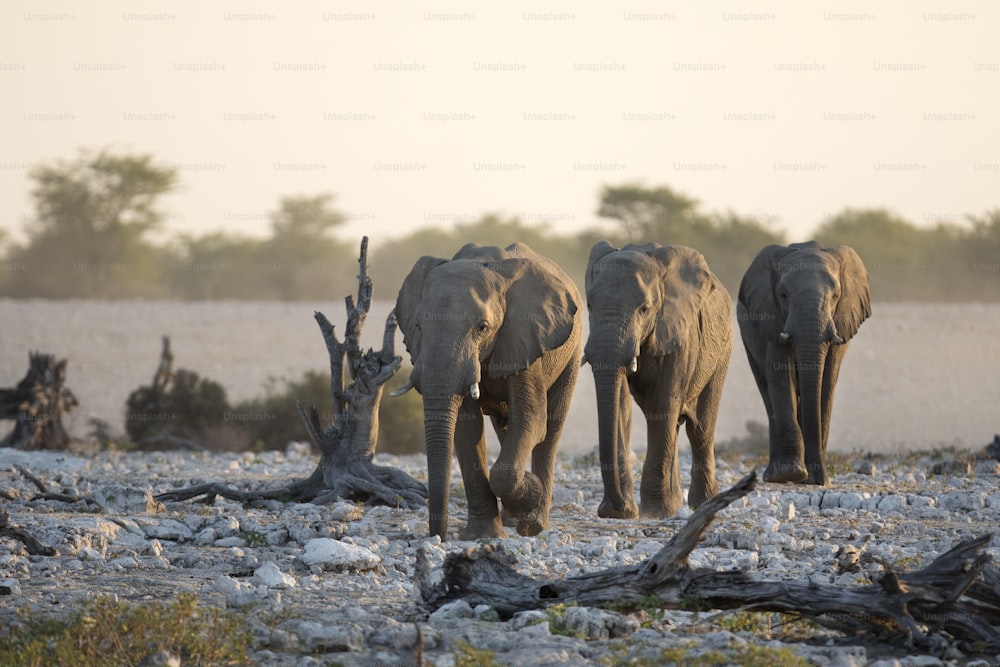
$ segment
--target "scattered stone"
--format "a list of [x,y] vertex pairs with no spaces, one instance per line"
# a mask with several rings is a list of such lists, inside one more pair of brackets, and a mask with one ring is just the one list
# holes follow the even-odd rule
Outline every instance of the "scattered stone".
[[[506,621],[493,608],[456,601],[427,616],[414,583],[418,563],[436,573],[447,553],[477,544],[427,537],[427,510],[410,511],[339,501],[327,505],[272,502],[249,505],[217,499],[214,503],[171,504],[169,511],[147,505],[148,492],[215,477],[246,488],[269,481],[310,475],[316,463],[307,446],[248,457],[241,454],[143,453],[88,455],[18,452],[15,460],[40,477],[93,496],[97,504],[28,502],[35,489],[14,478],[4,507],[16,522],[58,549],[58,557],[28,556],[21,542],[0,538],[0,627],[12,627],[19,609],[68,610],[93,597],[117,595],[126,602],[169,599],[184,590],[197,594],[200,604],[237,609],[254,633],[252,663],[304,666],[338,662],[350,665],[414,664],[419,626],[425,664],[454,664],[459,640],[484,650],[499,664],[594,664],[607,655],[607,641],[622,647],[621,661],[657,663],[664,650],[697,639],[698,652],[724,651],[761,639],[752,633],[704,633],[706,615],[680,610],[658,611],[650,628],[650,616],[580,606],[521,613]],[[776,580],[811,578],[821,584],[853,585],[882,571],[878,561],[901,564],[903,573],[977,526],[1000,525],[1000,494],[991,461],[978,459],[973,477],[968,469],[930,474],[930,460],[880,458],[874,474],[834,476],[828,488],[773,484],[722,511],[690,558],[692,566],[752,572],[752,576]],[[516,560],[518,570],[535,577],[564,577],[613,566],[640,564],[674,534],[682,519],[614,521],[595,516],[602,491],[599,471],[559,461],[556,476],[561,504],[553,505],[552,526],[534,539],[516,536],[491,541]],[[866,649],[840,637],[836,646],[822,646],[819,632],[810,642],[782,644],[816,665],[867,665]],[[718,470],[720,487],[735,481],[750,464],[729,463]],[[391,459],[414,475],[426,474],[423,456]],[[464,522],[466,509],[459,493],[450,508],[457,528]],[[895,656],[884,664],[918,665],[905,650],[888,654]],[[966,660],[944,651],[932,659],[964,665]],[[140,490],[130,491],[131,480],[141,480]]]
[[254,573],[252,580],[256,584],[270,588],[290,588],[295,587],[297,583],[294,577],[281,571],[275,563],[269,561],[262,564]]
[[381,559],[369,549],[330,538],[316,538],[307,542],[302,553],[299,557],[306,565],[319,567],[324,570],[342,571],[347,570],[361,571],[374,569],[380,565]]

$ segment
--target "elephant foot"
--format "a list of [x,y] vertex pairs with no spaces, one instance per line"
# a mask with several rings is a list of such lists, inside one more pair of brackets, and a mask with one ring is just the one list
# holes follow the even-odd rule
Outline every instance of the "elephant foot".
[[820,486],[829,486],[829,478],[826,473],[825,469],[811,471],[805,481],[806,484],[812,484]]
[[771,461],[768,465],[763,475],[763,481],[770,483],[798,483],[806,481],[809,475],[803,464],[799,462],[779,462]]
[[504,529],[499,516],[495,516],[491,518],[481,519],[470,518],[467,524],[459,533],[459,539],[469,541],[484,538],[500,538],[507,537],[507,533]]
[[676,514],[680,507],[679,499],[675,501],[651,501],[641,500],[639,509],[640,515],[647,518],[671,518]]
[[634,502],[630,499],[618,504],[610,501],[605,497],[600,504],[598,510],[598,516],[602,518],[625,519],[633,519],[638,518],[639,514],[638,508]]
[[537,535],[544,530],[548,529],[549,525],[548,517],[543,517],[536,515],[524,517],[518,519],[516,528],[519,535],[526,536],[533,536]]
[[711,482],[693,481],[689,490],[688,497],[688,505],[693,509],[697,508],[706,501],[718,494],[718,486],[714,478]]
[[549,528],[549,508],[538,505],[530,506],[523,504],[505,502],[501,513],[503,526],[515,527],[518,534],[525,536],[533,536]]

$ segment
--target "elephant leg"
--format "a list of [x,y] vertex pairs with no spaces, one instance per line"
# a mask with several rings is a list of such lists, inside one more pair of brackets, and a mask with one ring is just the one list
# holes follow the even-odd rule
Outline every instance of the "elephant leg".
[[799,409],[794,374],[793,358],[790,349],[770,342],[768,348],[766,375],[768,394],[772,408],[770,416],[770,440],[771,444],[769,462],[763,476],[764,481],[780,483],[797,483],[807,479],[808,473],[805,465],[804,448],[798,413]]
[[715,474],[714,439],[715,429],[727,369],[724,365],[719,367],[698,398],[696,410],[696,418],[687,422],[686,429],[692,452],[691,484],[688,495],[688,503],[690,507],[697,508],[705,501],[718,494],[718,486]]
[[506,537],[498,511],[497,498],[491,490],[487,470],[486,448],[483,427],[483,416],[473,399],[466,397],[459,411],[455,433],[455,449],[461,470],[468,504],[468,521],[465,527],[460,533],[460,539],[471,540],[483,537]]
[[517,521],[519,531],[530,528],[531,516],[541,508],[551,487],[546,487],[538,476],[527,469],[535,448],[545,437],[547,406],[546,394],[538,382],[524,381],[511,389],[509,406],[508,423],[499,454],[491,470],[489,483],[493,493],[503,502],[505,512]]
[[667,518],[676,514],[682,503],[682,497],[677,450],[677,436],[679,429],[679,412],[675,406],[667,406],[668,410],[662,413],[650,412],[647,416],[647,452],[640,484],[640,515],[647,517]]
[[571,362],[549,390],[547,397],[547,421],[544,439],[533,449],[531,471],[542,484],[541,504],[528,515],[519,518],[517,529],[520,535],[535,535],[549,527],[549,518],[554,481],[555,463],[558,445],[570,407],[579,371],[579,364]]
[[[508,422],[506,414],[491,414],[490,417],[493,428],[499,444],[502,448],[507,430]],[[517,521],[511,514],[506,505],[501,505],[501,517],[502,525],[508,527],[516,527]]]
[[747,351],[747,356],[753,376],[764,405],[768,421],[769,445],[769,460],[776,460],[778,456],[778,440],[776,436],[778,430],[774,418],[774,413],[768,385],[767,374],[766,349],[762,357],[755,354],[759,347],[757,337],[751,338],[743,332],[744,345]]

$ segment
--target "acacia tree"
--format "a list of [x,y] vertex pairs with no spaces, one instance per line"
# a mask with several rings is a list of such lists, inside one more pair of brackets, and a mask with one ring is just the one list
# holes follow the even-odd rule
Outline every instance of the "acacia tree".
[[156,164],[149,154],[129,155],[103,149],[97,153],[83,149],[75,159],[36,166],[29,175],[34,184],[31,191],[35,212],[29,224],[27,245],[13,249],[9,258],[26,269],[14,274],[8,284],[8,292],[15,296],[72,297],[83,296],[102,298],[148,292],[159,280],[158,252],[143,237],[160,226],[166,216],[159,205],[161,196],[175,190],[178,172],[172,166]]
[[352,265],[346,246],[330,236],[330,231],[346,222],[346,215],[333,208],[333,195],[325,193],[312,196],[287,196],[282,198],[278,209],[270,215],[272,238],[261,246],[265,255],[261,263],[270,270],[268,281],[278,299],[291,300],[313,297],[321,298],[329,292],[331,285],[338,291],[347,286],[352,274],[342,269]]

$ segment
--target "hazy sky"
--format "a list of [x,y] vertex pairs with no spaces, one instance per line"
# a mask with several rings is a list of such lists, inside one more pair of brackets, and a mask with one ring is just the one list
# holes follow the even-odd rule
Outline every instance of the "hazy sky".
[[283,195],[333,192],[338,206],[353,216],[346,233],[398,236],[413,228],[466,220],[494,210],[571,232],[594,224],[600,186],[635,181],[668,185],[701,201],[706,211],[730,210],[771,220],[796,240],[806,237],[824,217],[845,207],[884,206],[922,225],[1000,206],[1000,7],[994,2],[694,2],[557,3],[251,2],[99,2],[6,0],[0,9],[0,89],[3,93],[0,159],[0,220],[7,229],[20,230],[31,211],[27,169],[39,162],[73,157],[79,147],[111,147],[150,154],[180,169],[182,190],[164,201],[171,215],[166,232],[266,232],[268,213]]

